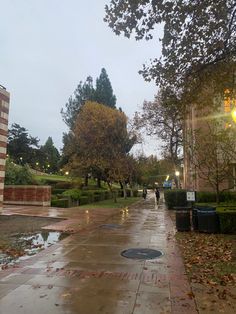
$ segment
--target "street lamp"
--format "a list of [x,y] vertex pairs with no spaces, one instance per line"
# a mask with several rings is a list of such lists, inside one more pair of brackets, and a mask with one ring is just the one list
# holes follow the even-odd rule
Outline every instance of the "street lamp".
[[235,108],[233,108],[232,112],[231,110],[231,115],[234,122],[236,123],[236,106]]
[[180,172],[179,171],[175,171],[175,175],[177,179],[177,188],[179,188],[179,180]]

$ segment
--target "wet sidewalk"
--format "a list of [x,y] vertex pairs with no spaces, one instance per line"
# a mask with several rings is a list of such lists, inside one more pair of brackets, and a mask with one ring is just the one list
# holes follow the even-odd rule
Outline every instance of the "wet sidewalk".
[[[89,228],[75,228],[75,234],[45,250],[13,269],[2,271],[0,275],[0,314],[7,314],[50,314],[71,314],[75,313],[84,314],[147,314],[170,313],[185,313],[192,314],[197,313],[191,289],[188,283],[180,252],[174,239],[174,226],[163,205],[156,205],[152,194],[146,201],[142,201],[128,209],[114,211],[110,213],[110,219],[106,219],[107,211],[101,211],[101,216],[94,212],[92,218],[84,217],[90,220]],[[130,248],[149,248],[162,251],[163,255],[159,258],[151,260],[133,260],[121,256],[121,252]]]

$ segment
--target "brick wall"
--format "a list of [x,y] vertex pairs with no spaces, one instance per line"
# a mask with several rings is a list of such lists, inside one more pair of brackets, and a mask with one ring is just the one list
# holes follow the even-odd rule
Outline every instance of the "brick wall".
[[0,213],[2,210],[4,185],[5,171],[6,151],[7,141],[8,123],[9,105],[10,99],[10,95],[5,89],[0,86]]
[[12,185],[6,185],[4,191],[4,204],[27,205],[49,206],[50,206],[51,202],[51,187],[49,186],[42,186],[24,185],[20,186]]

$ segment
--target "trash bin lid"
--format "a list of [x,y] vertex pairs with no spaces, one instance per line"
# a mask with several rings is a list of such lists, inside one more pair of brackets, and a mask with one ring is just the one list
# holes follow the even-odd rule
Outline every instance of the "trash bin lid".
[[203,211],[215,211],[216,209],[216,207],[210,206],[203,206],[199,205],[201,206],[196,205],[195,207],[194,205],[194,209],[200,210]]
[[176,206],[178,207],[173,207],[175,211],[176,210],[191,210],[192,208],[191,207],[181,206]]

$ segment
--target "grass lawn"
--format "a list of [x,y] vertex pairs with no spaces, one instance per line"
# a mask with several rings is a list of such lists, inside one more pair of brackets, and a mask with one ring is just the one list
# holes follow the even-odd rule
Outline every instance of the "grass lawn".
[[71,178],[67,176],[54,175],[46,174],[44,175],[34,175],[34,177],[37,181],[44,180],[59,181],[70,182],[71,180]]
[[113,199],[107,200],[102,201],[85,205],[80,206],[80,208],[96,209],[103,208],[123,208],[127,206],[129,206],[142,199],[139,197],[130,197],[126,199],[122,198],[117,198],[117,202],[115,203]]

